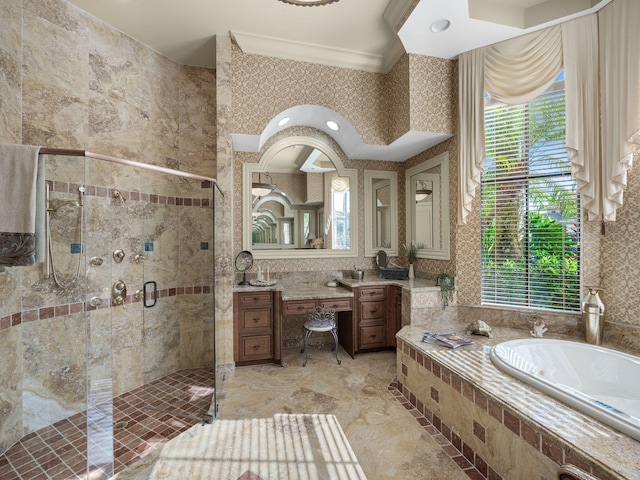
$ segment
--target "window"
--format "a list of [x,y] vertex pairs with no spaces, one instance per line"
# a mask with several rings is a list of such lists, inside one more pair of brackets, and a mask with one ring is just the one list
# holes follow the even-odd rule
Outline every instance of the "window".
[[331,234],[332,244],[331,248],[336,249],[347,249],[351,248],[350,215],[350,201],[349,178],[345,177],[338,177],[337,174],[332,177],[331,186],[332,228]]
[[561,73],[550,88],[539,97],[524,105],[511,106],[497,102],[485,95],[485,121],[486,155],[481,183],[482,289],[482,304],[495,304],[567,311],[580,311],[580,207],[575,180],[571,176],[571,167],[567,157],[565,137],[564,77]]

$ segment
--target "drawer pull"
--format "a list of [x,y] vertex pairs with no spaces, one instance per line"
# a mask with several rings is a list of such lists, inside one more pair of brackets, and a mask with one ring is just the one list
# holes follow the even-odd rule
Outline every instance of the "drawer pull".
[[253,297],[253,301],[256,302],[260,301],[260,297]]
[[371,314],[375,314],[377,311],[377,309],[373,308],[375,309],[371,309],[370,312]]
[[306,309],[302,306],[299,306],[298,305],[297,310],[301,311],[299,310],[303,310]]
[[374,339],[378,336],[376,335],[370,335],[369,338]]
[[260,318],[253,318],[253,322],[256,323],[258,323],[260,320]]
[[258,345],[254,345],[253,347],[253,351],[254,350],[256,351],[260,349],[260,346]]

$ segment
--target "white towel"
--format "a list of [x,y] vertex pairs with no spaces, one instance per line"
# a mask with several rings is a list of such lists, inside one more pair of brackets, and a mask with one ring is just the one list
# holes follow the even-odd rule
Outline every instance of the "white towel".
[[36,198],[38,166],[38,155],[40,147],[36,146],[0,144],[0,266],[34,265],[35,260],[36,243],[35,239],[36,223]]

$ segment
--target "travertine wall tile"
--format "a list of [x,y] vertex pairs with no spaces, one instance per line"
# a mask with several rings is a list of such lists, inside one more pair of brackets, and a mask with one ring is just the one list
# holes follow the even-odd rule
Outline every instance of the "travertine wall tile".
[[[10,418],[0,415],[0,447],[2,451],[32,428],[85,408],[84,376],[89,369],[89,391],[94,399],[111,391],[116,395],[142,384],[146,354],[149,358],[146,373],[153,378],[172,368],[182,368],[178,303],[193,315],[211,319],[211,291],[212,271],[211,254],[213,246],[211,222],[211,190],[202,190],[199,181],[167,181],[164,175],[92,160],[73,157],[47,157],[46,174],[51,183],[53,253],[63,289],[43,276],[43,265],[0,271],[0,340],[3,352],[14,352],[0,375],[0,383],[12,386],[0,394],[1,412],[11,412]],[[215,70],[181,66],[63,0],[6,0],[0,7],[0,141],[58,148],[86,148],[95,152],[215,176]],[[158,325],[147,332],[148,351],[142,350],[143,313],[130,297],[141,284],[143,265],[134,263],[132,254],[144,251],[145,234],[159,246],[157,275],[164,297],[159,300],[170,305]],[[127,307],[107,308],[114,279],[122,279],[130,286]],[[70,254],[70,243],[84,243],[87,255],[106,259],[102,267],[87,265],[81,254]],[[67,203],[78,200],[78,186],[87,185],[83,211],[87,233],[80,237],[79,208]],[[211,326],[197,325],[190,330],[192,337],[211,338]],[[201,366],[212,364],[212,353],[202,339]],[[128,253],[124,262],[110,264],[114,248],[121,248]],[[113,188],[121,189],[127,201],[121,205],[112,196]],[[86,302],[93,297],[101,298],[104,306],[97,310]],[[194,283],[180,284],[180,266],[190,270],[184,277]],[[74,352],[87,346],[88,360],[76,358]],[[80,259],[81,279],[73,279]],[[190,203],[178,206],[176,202],[184,198]],[[189,364],[197,363],[195,349]],[[209,243],[208,249],[201,248],[201,242]]]
[[21,112],[22,106],[21,75],[22,23],[22,0],[5,0],[0,5],[0,70],[2,74],[0,78],[0,122],[0,141],[6,143],[21,143],[22,133]]

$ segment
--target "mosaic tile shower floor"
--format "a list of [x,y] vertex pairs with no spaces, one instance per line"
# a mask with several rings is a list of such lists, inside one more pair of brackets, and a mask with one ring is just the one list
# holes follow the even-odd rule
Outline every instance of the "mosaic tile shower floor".
[[[155,408],[182,412],[200,417],[208,411],[213,393],[213,371],[206,369],[190,369],[173,373],[115,398],[113,404],[114,474],[150,453],[195,424],[198,420],[175,416],[145,407],[145,403]],[[0,458],[0,478],[4,480],[19,479],[23,480],[107,478],[111,475],[101,475],[99,469],[87,472],[87,412],[82,412],[25,436]]]

